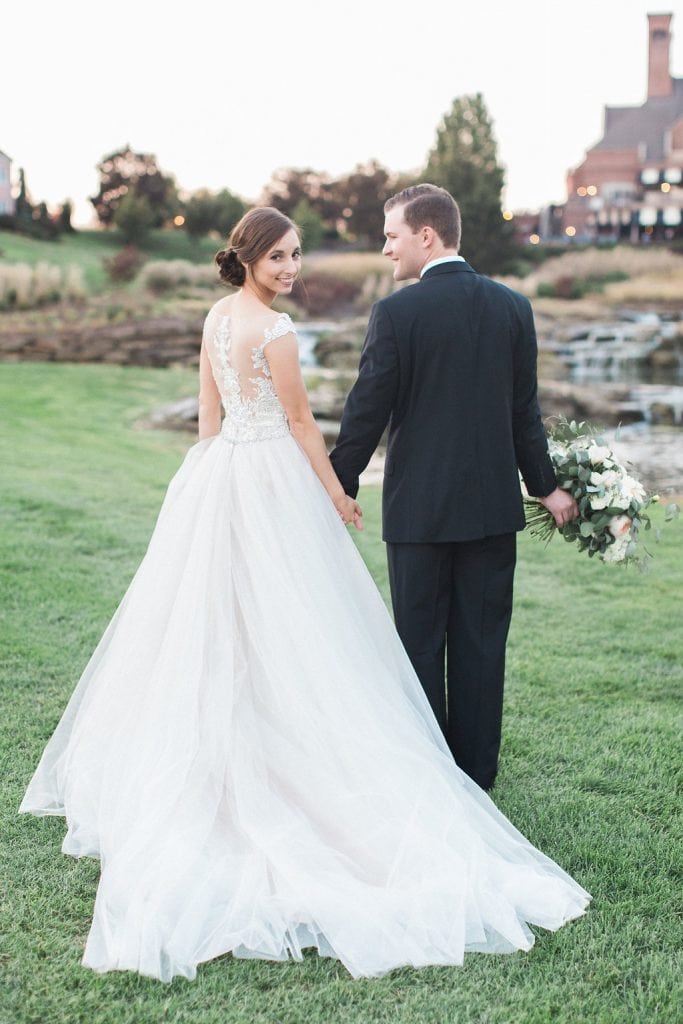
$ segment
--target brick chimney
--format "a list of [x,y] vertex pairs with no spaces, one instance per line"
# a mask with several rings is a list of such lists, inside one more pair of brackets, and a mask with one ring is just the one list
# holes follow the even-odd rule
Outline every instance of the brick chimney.
[[671,12],[663,14],[648,14],[649,32],[648,98],[665,98],[671,96],[673,91],[673,84],[669,68],[670,64],[670,42],[671,38],[670,25],[672,18]]

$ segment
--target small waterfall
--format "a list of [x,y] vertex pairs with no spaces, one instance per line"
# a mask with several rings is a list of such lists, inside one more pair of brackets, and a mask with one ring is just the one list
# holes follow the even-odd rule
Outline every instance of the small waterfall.
[[300,362],[303,367],[312,367],[318,365],[314,350],[322,335],[332,334],[340,330],[340,323],[316,321],[312,322],[304,322],[296,320],[296,329],[299,342],[299,348]]
[[640,410],[645,423],[651,426],[663,423],[674,426],[683,427],[683,386],[671,386],[643,385],[631,389],[629,396],[629,404],[635,409]]
[[577,329],[562,342],[556,342],[550,346],[569,369],[571,378],[575,380],[589,378],[616,381],[635,377],[634,369],[641,365],[646,365],[648,358],[662,343],[664,336],[662,330],[647,324],[619,323],[593,325]]

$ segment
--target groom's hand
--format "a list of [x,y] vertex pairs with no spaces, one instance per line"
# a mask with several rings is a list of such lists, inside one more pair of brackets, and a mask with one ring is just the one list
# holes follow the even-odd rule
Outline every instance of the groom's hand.
[[576,501],[568,492],[558,486],[555,490],[545,497],[539,498],[540,503],[546,507],[553,516],[557,527],[560,528],[579,516],[579,509]]

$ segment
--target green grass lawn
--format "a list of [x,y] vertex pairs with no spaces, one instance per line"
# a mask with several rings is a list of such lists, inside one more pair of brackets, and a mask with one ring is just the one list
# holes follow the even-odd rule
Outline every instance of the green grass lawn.
[[[63,820],[16,815],[22,793],[78,677],[144,552],[165,487],[189,444],[185,435],[141,430],[134,423],[154,406],[196,390],[194,374],[183,370],[149,370],[82,365],[0,364],[0,547],[2,714],[0,719],[1,823],[0,1024],[321,1024],[384,1022],[395,1024],[648,1024],[680,1020],[680,845],[680,820],[676,795],[680,775],[676,716],[683,678],[680,581],[683,576],[683,526],[666,525],[649,576],[593,563],[557,539],[548,547],[522,536],[510,644],[501,774],[493,796],[500,807],[527,836],[577,878],[595,897],[587,916],[553,934],[541,932],[531,953],[502,956],[467,955],[465,967],[397,971],[382,979],[352,981],[339,964],[307,953],[303,963],[279,964],[223,958],[202,966],[194,984],[178,978],[169,986],[125,972],[99,977],[80,965],[100,867],[94,860],[75,861],[62,855]],[[387,594],[383,546],[379,540],[379,491],[362,492],[366,529],[357,541],[383,593]]]

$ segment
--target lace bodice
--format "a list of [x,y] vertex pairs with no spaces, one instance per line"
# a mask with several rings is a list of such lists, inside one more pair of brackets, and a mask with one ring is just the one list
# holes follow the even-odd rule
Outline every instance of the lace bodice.
[[241,317],[217,312],[214,308],[207,317],[204,330],[204,340],[225,412],[221,433],[222,437],[232,443],[254,442],[284,436],[289,432],[288,421],[283,407],[276,394],[265,354],[266,345],[289,333],[295,333],[294,325],[287,314],[274,314],[261,317]]

